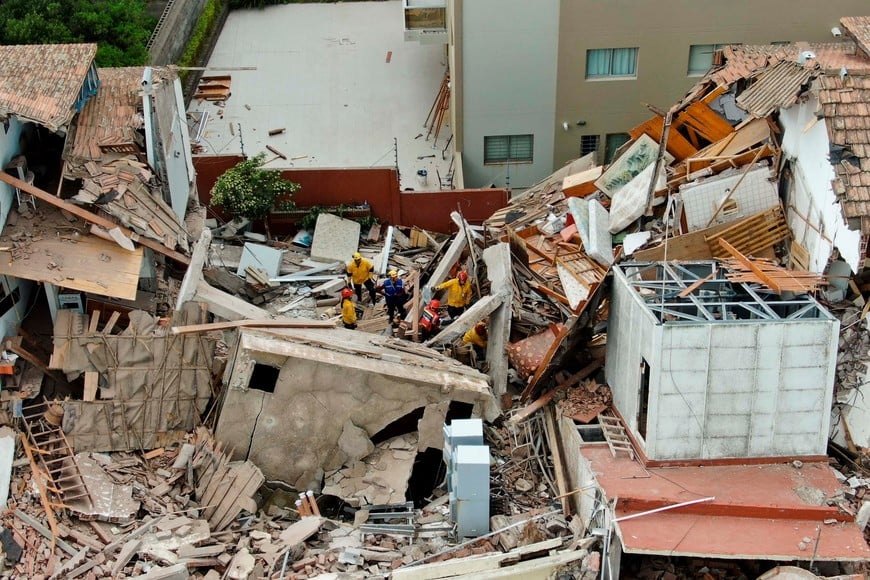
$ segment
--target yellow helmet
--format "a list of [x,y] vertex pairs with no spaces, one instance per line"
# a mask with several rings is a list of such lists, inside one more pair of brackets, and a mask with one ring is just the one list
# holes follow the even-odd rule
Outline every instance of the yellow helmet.
[[359,252],[355,252],[352,256],[353,260],[360,260],[362,257],[360,253]]
[[392,278],[396,277],[398,276],[398,272],[395,270],[390,270],[388,273],[389,277]]

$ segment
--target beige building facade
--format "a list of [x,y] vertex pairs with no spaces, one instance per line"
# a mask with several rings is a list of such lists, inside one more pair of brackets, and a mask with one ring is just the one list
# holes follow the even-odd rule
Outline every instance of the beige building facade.
[[801,42],[835,42],[843,40],[838,24],[840,17],[870,13],[867,0],[832,0],[825,2],[802,0],[731,0],[727,2],[696,0],[446,0],[448,59],[451,78],[451,119],[457,155],[457,178],[464,187],[498,186],[519,189],[530,186],[570,160],[595,150],[599,162],[607,162],[617,147],[627,139],[626,131],[653,116],[646,104],[662,109],[679,100],[710,66],[716,49],[725,44],[759,44]]

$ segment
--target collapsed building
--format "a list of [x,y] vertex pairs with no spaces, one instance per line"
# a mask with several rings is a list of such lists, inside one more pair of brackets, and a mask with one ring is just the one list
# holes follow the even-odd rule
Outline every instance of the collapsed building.
[[[42,282],[51,323],[48,349],[23,324],[4,348],[28,364],[17,383],[3,386],[27,456],[7,492],[15,507],[3,518],[13,542],[3,542],[6,559],[17,573],[32,575],[41,564],[55,576],[217,577],[316,577],[322,574],[404,578],[477,577],[718,577],[785,575],[788,562],[812,577],[867,573],[868,413],[860,394],[866,383],[866,324],[867,156],[870,50],[868,18],[843,18],[849,43],[724,47],[715,68],[679,103],[630,131],[631,138],[606,168],[582,157],[513,199],[478,226],[453,213],[454,235],[380,223],[365,233],[351,220],[322,213],[308,243],[302,237],[271,241],[237,223],[219,224],[185,214],[194,181],[174,150],[190,151],[171,109],[178,100],[172,71],[109,71],[66,137],[65,175],[76,184],[74,195],[50,195],[15,164],[1,179],[15,188],[19,209],[4,229],[5,275]],[[345,285],[345,262],[355,250],[372,259],[380,275],[397,268],[412,287],[407,319],[393,327],[381,303],[358,306],[358,330],[336,329],[338,293]],[[433,288],[462,269],[473,277],[477,301],[422,345],[417,320]],[[480,361],[462,343],[462,336],[485,319],[490,338]],[[91,75],[87,50],[67,96],[70,110]],[[96,135],[93,119],[112,113],[118,132]],[[0,435],[12,474],[15,432]],[[52,550],[14,555],[40,536]],[[485,502],[484,527],[463,524]],[[469,418],[480,432],[459,432]]]

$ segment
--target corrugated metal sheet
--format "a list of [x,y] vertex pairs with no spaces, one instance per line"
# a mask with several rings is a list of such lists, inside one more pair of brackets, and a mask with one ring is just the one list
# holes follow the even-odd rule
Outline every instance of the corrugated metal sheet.
[[816,70],[806,69],[803,65],[790,61],[783,61],[759,74],[755,83],[738,96],[736,100],[737,104],[752,115],[758,117],[766,117],[779,108],[794,104],[803,87],[809,83],[810,79],[819,74]]

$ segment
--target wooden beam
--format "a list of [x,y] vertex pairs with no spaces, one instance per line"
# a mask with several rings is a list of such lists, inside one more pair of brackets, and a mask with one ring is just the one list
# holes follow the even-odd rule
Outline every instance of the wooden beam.
[[7,173],[0,171],[0,180],[18,189],[26,192],[41,200],[81,218],[90,223],[95,224],[109,230],[116,228],[124,235],[137,242],[182,264],[187,265],[190,261],[189,257],[174,250],[168,248],[158,241],[141,236],[130,230],[74,204],[65,201],[52,194],[18,179]]
[[697,280],[678,294],[678,297],[682,298],[686,297],[693,292],[702,285],[713,278],[718,273],[718,269],[714,268],[712,272],[703,278]]
[[174,335],[206,332],[218,330],[227,330],[241,327],[284,328],[335,328],[335,323],[323,320],[301,319],[267,320],[240,320],[172,327],[171,330]]
[[565,476],[562,458],[562,453],[559,439],[555,424],[554,415],[554,410],[548,407],[544,409],[545,429],[553,461],[553,469],[555,473],[556,483],[563,514],[566,518],[571,515],[571,505],[566,493],[568,486]]
[[555,395],[561,390],[576,385],[582,380],[590,376],[600,368],[604,362],[604,359],[594,359],[591,363],[562,382],[530,404],[525,407],[512,416],[507,423],[517,424],[526,420],[552,400]]
[[782,290],[780,285],[766,274],[763,270],[753,263],[750,259],[745,256],[723,239],[719,239],[719,244],[733,257],[740,263],[747,268],[764,284],[780,295]]

